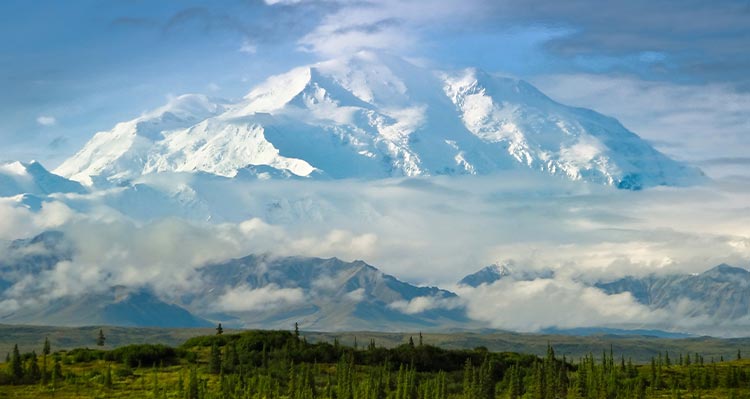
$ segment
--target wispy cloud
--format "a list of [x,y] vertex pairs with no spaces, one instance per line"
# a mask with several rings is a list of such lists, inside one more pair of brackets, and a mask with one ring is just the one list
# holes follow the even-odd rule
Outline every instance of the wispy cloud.
[[54,126],[57,122],[56,118],[52,116],[43,115],[38,117],[37,118],[36,120],[39,125],[46,126]]

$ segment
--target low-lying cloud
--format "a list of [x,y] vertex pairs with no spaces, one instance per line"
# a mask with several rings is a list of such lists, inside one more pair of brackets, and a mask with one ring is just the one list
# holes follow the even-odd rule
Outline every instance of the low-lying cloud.
[[[629,325],[698,330],[710,322],[690,317],[684,308],[674,308],[667,314],[644,307],[627,294],[607,295],[589,284],[629,275],[701,272],[722,262],[746,267],[750,258],[750,186],[745,179],[727,179],[692,188],[658,188],[634,192],[516,172],[484,177],[400,179],[376,181],[295,182],[285,181],[239,182],[172,179],[177,184],[191,184],[195,194],[188,203],[182,197],[171,203],[167,194],[162,204],[149,195],[148,204],[170,216],[142,219],[128,215],[131,207],[140,207],[137,196],[121,201],[127,190],[81,195],[56,196],[36,213],[8,198],[0,201],[0,214],[7,223],[0,224],[0,236],[6,240],[31,236],[46,230],[60,230],[74,243],[75,255],[49,270],[24,277],[14,276],[11,287],[0,295],[3,308],[9,309],[117,286],[150,288],[166,299],[177,298],[181,293],[207,289],[195,271],[202,266],[252,254],[293,255],[361,259],[403,280],[449,288],[462,277],[498,260],[511,259],[518,270],[553,270],[555,275],[531,281],[507,281],[475,289],[457,288],[461,303],[443,298],[421,297],[391,304],[391,308],[410,315],[438,308],[466,307],[471,317],[495,327],[531,331],[553,326]],[[253,290],[241,287],[210,287],[221,293],[217,310],[247,311],[287,306],[305,299],[302,290],[269,286]],[[336,275],[316,279],[311,292],[325,293],[337,289]],[[364,292],[354,289],[346,297],[353,302],[361,301]],[[175,192],[145,180],[141,182],[163,193]],[[191,214],[180,206],[196,207],[200,212]]]
[[255,289],[245,286],[236,287],[228,290],[219,298],[216,304],[217,310],[235,312],[267,311],[301,303],[305,300],[305,295],[303,290],[298,288],[281,288],[274,284],[271,284]]

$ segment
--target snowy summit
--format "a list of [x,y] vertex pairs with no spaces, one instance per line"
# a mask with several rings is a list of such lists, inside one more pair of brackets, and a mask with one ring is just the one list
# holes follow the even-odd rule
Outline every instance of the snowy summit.
[[133,120],[117,124],[111,131],[97,133],[80,151],[56,169],[56,173],[89,186],[121,184],[149,173],[173,171],[209,173],[230,178],[245,172],[257,177],[348,178],[370,179],[403,176],[487,174],[502,170],[529,168],[539,172],[628,189],[662,185],[689,185],[704,178],[700,171],[666,157],[614,119],[586,109],[570,107],[557,103],[523,80],[499,77],[474,69],[448,73],[424,69],[399,58],[362,51],[353,56],[298,68],[266,80],[237,102],[223,102],[200,95],[186,95],[173,99],[166,105]]

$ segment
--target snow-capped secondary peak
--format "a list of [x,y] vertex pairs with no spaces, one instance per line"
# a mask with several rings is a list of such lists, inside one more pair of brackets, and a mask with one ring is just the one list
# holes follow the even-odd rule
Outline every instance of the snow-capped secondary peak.
[[525,269],[518,267],[511,259],[506,261],[495,263],[489,266],[485,267],[474,273],[466,276],[457,283],[466,286],[477,287],[484,284],[491,284],[499,280],[504,280],[509,278],[516,281],[529,281],[539,279],[546,279],[554,276],[554,271],[547,269],[536,270],[532,269]]
[[142,174],[156,143],[162,140],[168,132],[187,128],[224,111],[224,105],[214,101],[203,95],[187,94],[170,99],[167,104],[130,121],[118,123],[112,130],[98,133],[76,154],[67,160],[55,170],[55,173],[91,186],[96,178],[115,181],[132,179]]
[[704,179],[700,171],[667,158],[615,120],[592,111],[560,105],[523,80],[498,77],[473,68],[453,73],[427,70],[396,57],[372,52],[361,52],[350,56],[298,68],[269,78],[235,103],[220,103],[198,95],[177,97],[165,106],[95,136],[84,148],[55,171],[59,174],[84,183],[126,181],[145,174],[169,171],[204,172],[230,177],[260,168],[278,169],[276,176],[347,178],[374,178],[452,174],[487,174],[506,169],[528,168],[555,175],[631,189],[660,185],[686,185]]
[[0,165],[0,197],[6,197],[24,194],[39,195],[45,195],[57,193],[83,193],[87,190],[77,182],[69,180],[49,172],[39,162],[33,161],[27,163],[18,161]]

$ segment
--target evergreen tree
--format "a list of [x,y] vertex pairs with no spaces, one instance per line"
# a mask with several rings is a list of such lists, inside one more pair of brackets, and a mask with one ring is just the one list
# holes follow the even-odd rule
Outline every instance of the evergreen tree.
[[11,379],[13,383],[18,384],[22,382],[24,374],[23,370],[23,366],[19,350],[17,344],[13,347],[12,355],[10,361],[9,367]]
[[508,386],[509,399],[519,399],[523,394],[523,381],[520,372],[520,365],[517,363],[509,369],[509,388]]
[[215,374],[219,374],[221,371],[221,364],[222,366],[221,357],[221,351],[219,348],[218,344],[215,340],[211,347],[209,362],[209,369],[210,373]]
[[235,342],[231,342],[224,347],[224,353],[222,359],[222,371],[225,373],[233,373],[236,369],[239,363],[239,357],[236,346]]
[[55,359],[55,363],[54,363],[52,375],[57,377],[58,379],[63,377],[61,364],[59,360],[60,359]]
[[197,373],[194,366],[190,371],[188,384],[188,388],[186,394],[186,399],[199,399],[199,383]]
[[40,379],[41,375],[37,356],[35,352],[36,351],[32,351],[31,356],[28,363],[26,374],[26,379],[32,383],[36,382]]
[[47,336],[45,339],[42,352],[43,356],[42,370],[41,375],[41,379],[42,385],[46,385],[48,377],[47,357],[51,352],[51,348],[50,343]]
[[224,330],[221,323],[218,323],[217,327],[216,328],[216,335],[222,335]]
[[105,344],[106,337],[105,336],[102,329],[100,329],[96,341],[96,345],[99,346],[104,346]]

